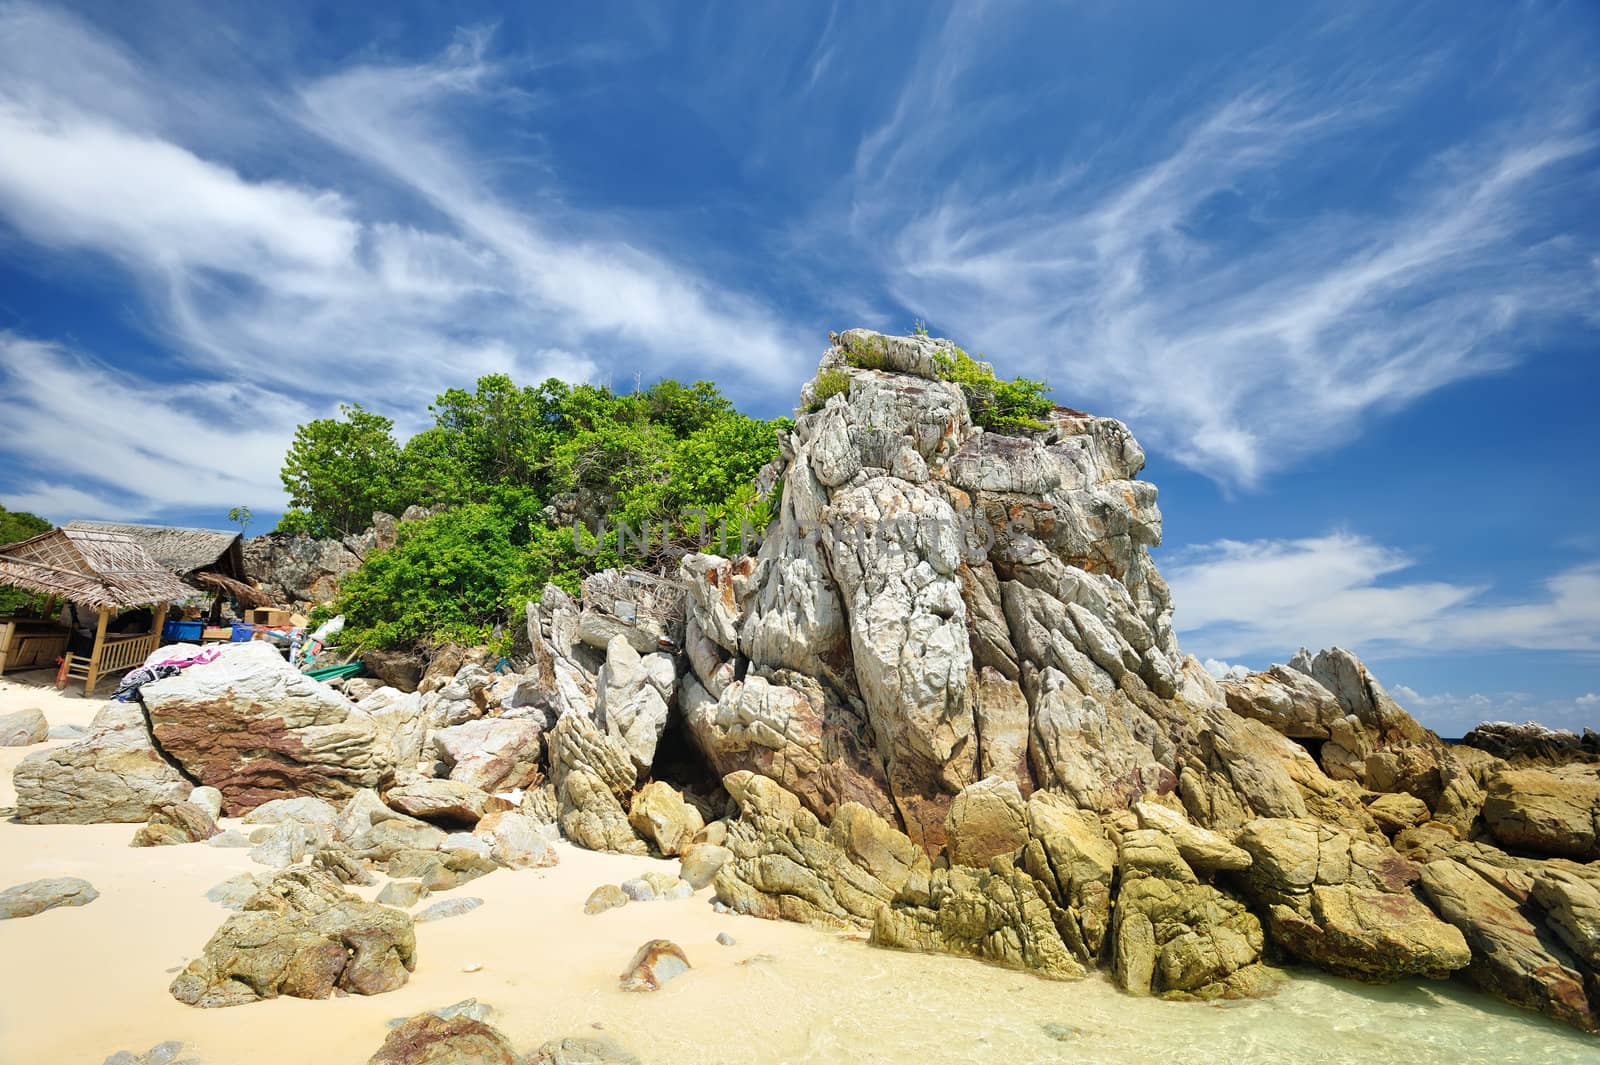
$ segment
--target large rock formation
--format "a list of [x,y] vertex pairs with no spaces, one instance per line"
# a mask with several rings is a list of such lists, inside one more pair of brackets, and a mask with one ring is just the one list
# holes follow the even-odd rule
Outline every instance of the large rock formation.
[[87,736],[59,747],[29,755],[18,764],[12,776],[17,795],[16,818],[30,824],[144,823],[162,808],[186,799],[194,785],[158,752],[151,740],[138,704],[108,703],[96,716]]
[[402,986],[417,963],[412,919],[402,911],[361,900],[346,893],[332,876],[309,869],[290,869],[274,875],[244,905],[242,912],[228,918],[205,946],[201,956],[189,964],[173,981],[170,992],[182,1003],[202,1007],[226,1007],[284,995],[301,998],[327,998],[336,990],[365,995],[387,992]]
[[228,644],[219,659],[144,686],[140,693],[156,743],[193,781],[220,789],[228,815],[238,815],[270,800],[304,794],[339,800],[361,788],[378,786],[392,777],[395,763],[382,733],[372,719],[337,692],[294,669],[267,643]]

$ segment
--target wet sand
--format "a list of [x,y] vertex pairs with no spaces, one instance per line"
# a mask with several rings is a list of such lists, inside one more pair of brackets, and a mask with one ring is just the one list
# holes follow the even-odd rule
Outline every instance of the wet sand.
[[[97,1065],[117,1050],[141,1052],[164,1040],[183,1040],[206,1065],[360,1065],[382,1044],[388,1020],[474,997],[496,1009],[494,1021],[524,1053],[548,1039],[603,1030],[651,1065],[700,1063],[971,1062],[1371,1062],[1593,1062],[1600,1059],[1600,1042],[1449,984],[1409,984],[1378,988],[1301,973],[1270,1000],[1218,1005],[1179,1004],[1123,996],[1101,976],[1077,983],[1054,983],[960,959],[899,954],[796,925],[715,913],[708,889],[685,901],[631,904],[598,916],[584,915],[581,904],[595,886],[675,864],[560,847],[561,865],[549,870],[500,871],[423,902],[468,895],[485,903],[466,915],[417,925],[419,966],[406,987],[385,995],[313,1001],[284,999],[204,1011],[179,1004],[166,991],[169,982],[229,913],[204,892],[237,872],[264,872],[244,851],[203,846],[130,849],[133,825],[32,826],[0,821],[0,887],[48,876],[82,876],[101,892],[94,903],[0,923],[0,1065]],[[617,976],[639,944],[660,936],[682,945],[695,968],[658,993],[631,994],[618,990]],[[0,712],[37,704],[54,723],[87,723],[101,703],[0,682]],[[10,769],[33,748],[0,750],[0,806],[12,803]],[[714,942],[723,930],[737,938],[732,948]]]

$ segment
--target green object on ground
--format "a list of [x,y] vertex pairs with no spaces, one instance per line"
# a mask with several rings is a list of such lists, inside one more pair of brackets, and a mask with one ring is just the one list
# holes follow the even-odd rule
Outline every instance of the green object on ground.
[[364,662],[358,661],[351,663],[305,671],[305,675],[320,681],[326,681],[360,675],[365,672]]

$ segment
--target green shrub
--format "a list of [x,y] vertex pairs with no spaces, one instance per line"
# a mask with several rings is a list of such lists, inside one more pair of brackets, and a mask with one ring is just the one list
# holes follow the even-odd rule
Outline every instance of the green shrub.
[[935,356],[936,369],[942,378],[958,385],[966,397],[974,422],[988,430],[1001,433],[1037,431],[1048,427],[1042,420],[1053,410],[1054,404],[1048,397],[1050,389],[1044,382],[1019,377],[1011,380],[998,379],[988,365],[971,357],[959,347],[951,354],[942,352]]
[[819,372],[813,391],[812,397],[806,406],[805,413],[813,413],[824,408],[828,399],[835,395],[847,394],[850,388],[851,378],[847,371],[840,369],[829,369]]
[[881,339],[876,336],[852,336],[845,339],[845,360],[853,367],[872,370],[888,370],[889,366],[886,350]]
[[[37,515],[23,511],[10,511],[0,504],[0,547],[32,538],[54,527],[49,521]],[[0,617],[27,608],[39,608],[44,605],[45,599],[20,589],[0,585]]]
[[[777,431],[793,426],[790,418],[762,421],[739,414],[712,384],[665,381],[630,395],[552,380],[533,388],[518,387],[505,375],[488,375],[471,391],[450,389],[432,406],[436,424],[400,447],[389,434],[389,421],[359,409],[302,427],[285,467],[284,481],[307,486],[278,529],[322,535],[356,519],[350,502],[331,499],[333,486],[383,486],[385,509],[397,514],[412,503],[448,508],[431,519],[403,525],[395,548],[368,558],[345,582],[329,612],[347,616],[341,644],[353,648],[390,647],[432,638],[481,642],[496,624],[551,582],[576,593],[585,574],[620,565],[669,568],[704,535],[726,524],[736,544],[741,522],[764,531],[774,504],[755,498],[750,481],[778,452]],[[606,517],[606,528],[597,532],[549,524],[544,505],[556,499],[576,499],[582,512]],[[633,541],[619,554],[618,522],[649,530],[649,552],[642,556]],[[318,467],[313,458],[330,461],[331,471]]]

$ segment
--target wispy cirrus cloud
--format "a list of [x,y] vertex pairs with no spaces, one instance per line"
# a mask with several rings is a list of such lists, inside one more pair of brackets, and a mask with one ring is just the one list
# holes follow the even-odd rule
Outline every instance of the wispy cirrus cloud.
[[1188,650],[1217,658],[1284,658],[1299,646],[1346,646],[1367,654],[1391,654],[1404,651],[1451,652],[1522,650],[1583,653],[1600,651],[1600,563],[1580,564],[1549,576],[1535,587],[1506,591],[1442,581],[1407,581],[1396,578],[1415,563],[1406,553],[1351,533],[1336,532],[1325,536],[1293,540],[1224,541],[1185,550],[1164,567],[1177,607],[1173,620]]
[[[844,228],[876,261],[899,302],[929,314],[942,329],[1005,354],[1007,368],[1019,366],[1125,416],[1155,447],[1228,486],[1258,487],[1267,475],[1351,438],[1374,415],[1394,411],[1456,381],[1513,366],[1529,336],[1556,322],[1593,321],[1600,281],[1595,234],[1567,231],[1550,207],[1597,184],[1593,85],[1555,80],[1524,107],[1465,128],[1456,139],[1421,152],[1371,196],[1305,211],[1294,192],[1306,183],[1337,189],[1341,162],[1360,173],[1374,167],[1369,144],[1392,144],[1407,107],[1441,57],[1402,50],[1332,75],[1266,52],[1238,62],[1250,79],[1224,77],[1180,99],[1149,99],[1162,118],[1106,135],[1084,156],[1050,126],[1048,106],[1008,91],[984,73],[1031,28],[958,8],[911,65],[899,102],[857,150]],[[1017,160],[984,149],[985,129],[1032,115],[1018,153],[1046,145],[1019,179]]]
[[[0,218],[25,240],[57,254],[109,257],[134,281],[143,303],[134,315],[152,344],[170,352],[160,373],[131,375],[128,360],[39,337],[11,335],[0,348],[0,371],[19,386],[0,396],[0,420],[19,426],[62,415],[96,442],[110,437],[59,406],[48,390],[76,373],[129,399],[140,416],[115,430],[126,436],[140,423],[198,431],[196,399],[233,389],[232,400],[209,410],[211,427],[240,426],[260,460],[210,454],[214,475],[191,476],[200,464],[173,446],[120,461],[97,445],[63,470],[50,434],[7,434],[14,464],[7,499],[36,502],[54,516],[92,512],[151,515],[169,507],[271,506],[282,498],[273,473],[296,420],[329,414],[343,400],[400,415],[402,431],[412,431],[434,394],[485,373],[631,382],[637,372],[702,376],[706,367],[738,365],[734,391],[791,384],[801,370],[784,356],[782,318],[751,296],[730,290],[672,257],[611,233],[609,223],[545,196],[512,204],[493,193],[494,162],[446,128],[448,107],[464,102],[483,114],[505,100],[480,36],[467,35],[430,65],[358,65],[282,94],[258,86],[184,84],[70,14],[29,4],[0,5]],[[212,121],[195,121],[192,97],[208,94],[208,116],[222,110],[271,128],[282,143],[268,168],[237,162]],[[20,479],[25,469],[65,471],[83,479],[68,489]]]

